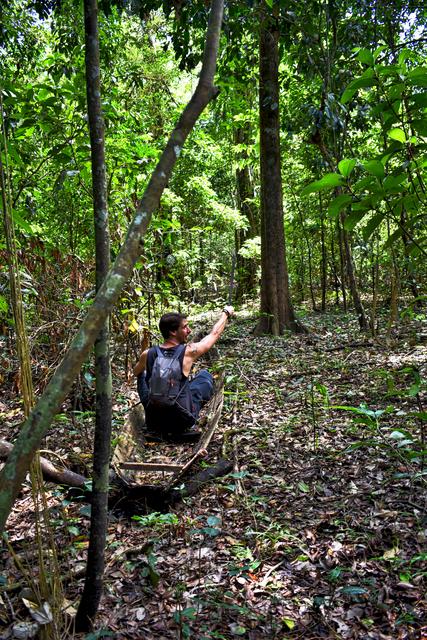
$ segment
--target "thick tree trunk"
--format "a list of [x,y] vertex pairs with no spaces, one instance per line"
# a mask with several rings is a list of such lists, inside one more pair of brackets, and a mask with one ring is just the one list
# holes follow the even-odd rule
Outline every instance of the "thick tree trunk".
[[257,334],[266,333],[281,335],[286,328],[295,332],[304,330],[296,320],[290,298],[283,219],[280,141],[278,66],[279,62],[278,48],[279,34],[277,22],[266,2],[262,0],[260,8],[260,44],[259,61],[260,67],[259,90],[260,138],[261,208],[261,265],[262,269],[261,288],[261,317],[256,329]]
[[31,461],[40,442],[49,427],[54,416],[59,409],[108,316],[125,284],[131,275],[133,267],[140,253],[141,247],[140,242],[150,222],[153,211],[158,207],[161,195],[169,180],[176,161],[180,154],[185,141],[202,111],[217,92],[213,84],[223,10],[223,0],[212,0],[212,5],[200,79],[194,94],[181,116],[152,175],[129,229],[124,243],[113,266],[98,292],[66,354],[54,374],[34,410],[22,426],[19,436],[0,477],[0,533],[3,531],[12,506],[17,496]]
[[[85,585],[75,620],[75,631],[88,631],[92,626],[92,622],[97,612],[102,593],[105,561],[104,552],[107,532],[110,449],[112,425],[112,387],[109,345],[110,334],[109,327],[109,317],[107,317],[95,342],[96,398],[96,410],[93,463],[93,480],[90,537],[88,550]],[[91,147],[92,181],[94,208],[96,259],[96,287],[98,291],[108,272],[110,265],[110,241],[109,237],[104,135],[104,123],[101,105],[100,66],[97,0],[84,0],[86,84],[89,128]]]

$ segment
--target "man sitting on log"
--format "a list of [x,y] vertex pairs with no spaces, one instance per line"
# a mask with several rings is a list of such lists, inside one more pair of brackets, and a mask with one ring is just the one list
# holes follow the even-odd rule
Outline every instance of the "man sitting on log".
[[233,306],[225,306],[220,317],[208,335],[198,342],[187,343],[191,330],[185,315],[175,312],[166,313],[160,319],[159,328],[164,340],[163,344],[143,351],[138,362],[133,370],[137,380],[138,392],[145,410],[147,430],[167,434],[179,434],[194,429],[202,405],[212,397],[214,388],[212,375],[206,370],[201,370],[189,381],[189,375],[194,362],[209,350],[216,342],[224,331],[228,320],[234,313]]

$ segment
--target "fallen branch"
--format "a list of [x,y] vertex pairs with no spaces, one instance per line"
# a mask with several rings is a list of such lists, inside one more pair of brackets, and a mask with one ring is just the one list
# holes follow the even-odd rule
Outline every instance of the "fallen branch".
[[[85,488],[85,487],[89,479],[66,469],[60,470],[55,467],[50,461],[43,457],[40,457],[40,462],[43,478],[48,481],[67,486],[81,488]],[[13,448],[13,445],[4,440],[0,440],[0,460],[6,460]]]

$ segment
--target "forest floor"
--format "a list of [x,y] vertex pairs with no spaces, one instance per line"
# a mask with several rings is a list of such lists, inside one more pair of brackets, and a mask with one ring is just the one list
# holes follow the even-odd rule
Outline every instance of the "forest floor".
[[[354,316],[331,312],[323,315],[307,313],[302,319],[311,332],[307,336],[253,337],[256,318],[240,313],[220,341],[218,367],[227,373],[224,411],[204,465],[225,456],[234,461],[234,473],[216,480],[167,514],[153,513],[135,520],[112,512],[109,524],[105,588],[95,633],[76,637],[94,640],[101,637],[155,639],[285,639],[350,638],[383,640],[427,638],[427,548],[425,432],[426,428],[427,324],[420,319],[407,321],[387,338],[372,339],[360,335]],[[37,581],[34,509],[30,488],[26,485],[8,521],[8,538],[16,562],[8,549],[3,547],[4,568],[0,571],[0,624],[4,624],[1,638],[12,637],[12,623],[31,620],[21,589]],[[45,494],[50,526],[63,578],[62,588],[71,611],[82,591],[89,519],[89,506],[72,500],[65,490],[48,484]],[[56,419],[42,447],[83,470],[90,459],[93,416],[90,412],[71,417],[65,412]],[[22,418],[19,402],[10,396],[0,406],[0,437],[12,441]],[[115,427],[118,434],[126,412],[137,396],[116,378]]]

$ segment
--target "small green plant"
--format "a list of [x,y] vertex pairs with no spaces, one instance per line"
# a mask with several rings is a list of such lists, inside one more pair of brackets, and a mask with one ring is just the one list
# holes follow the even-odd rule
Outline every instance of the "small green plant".
[[178,516],[176,514],[170,513],[163,514],[159,512],[153,512],[149,514],[143,516],[135,515],[131,518],[136,521],[140,526],[149,527],[156,529],[161,529],[166,525],[177,526],[179,522]]

